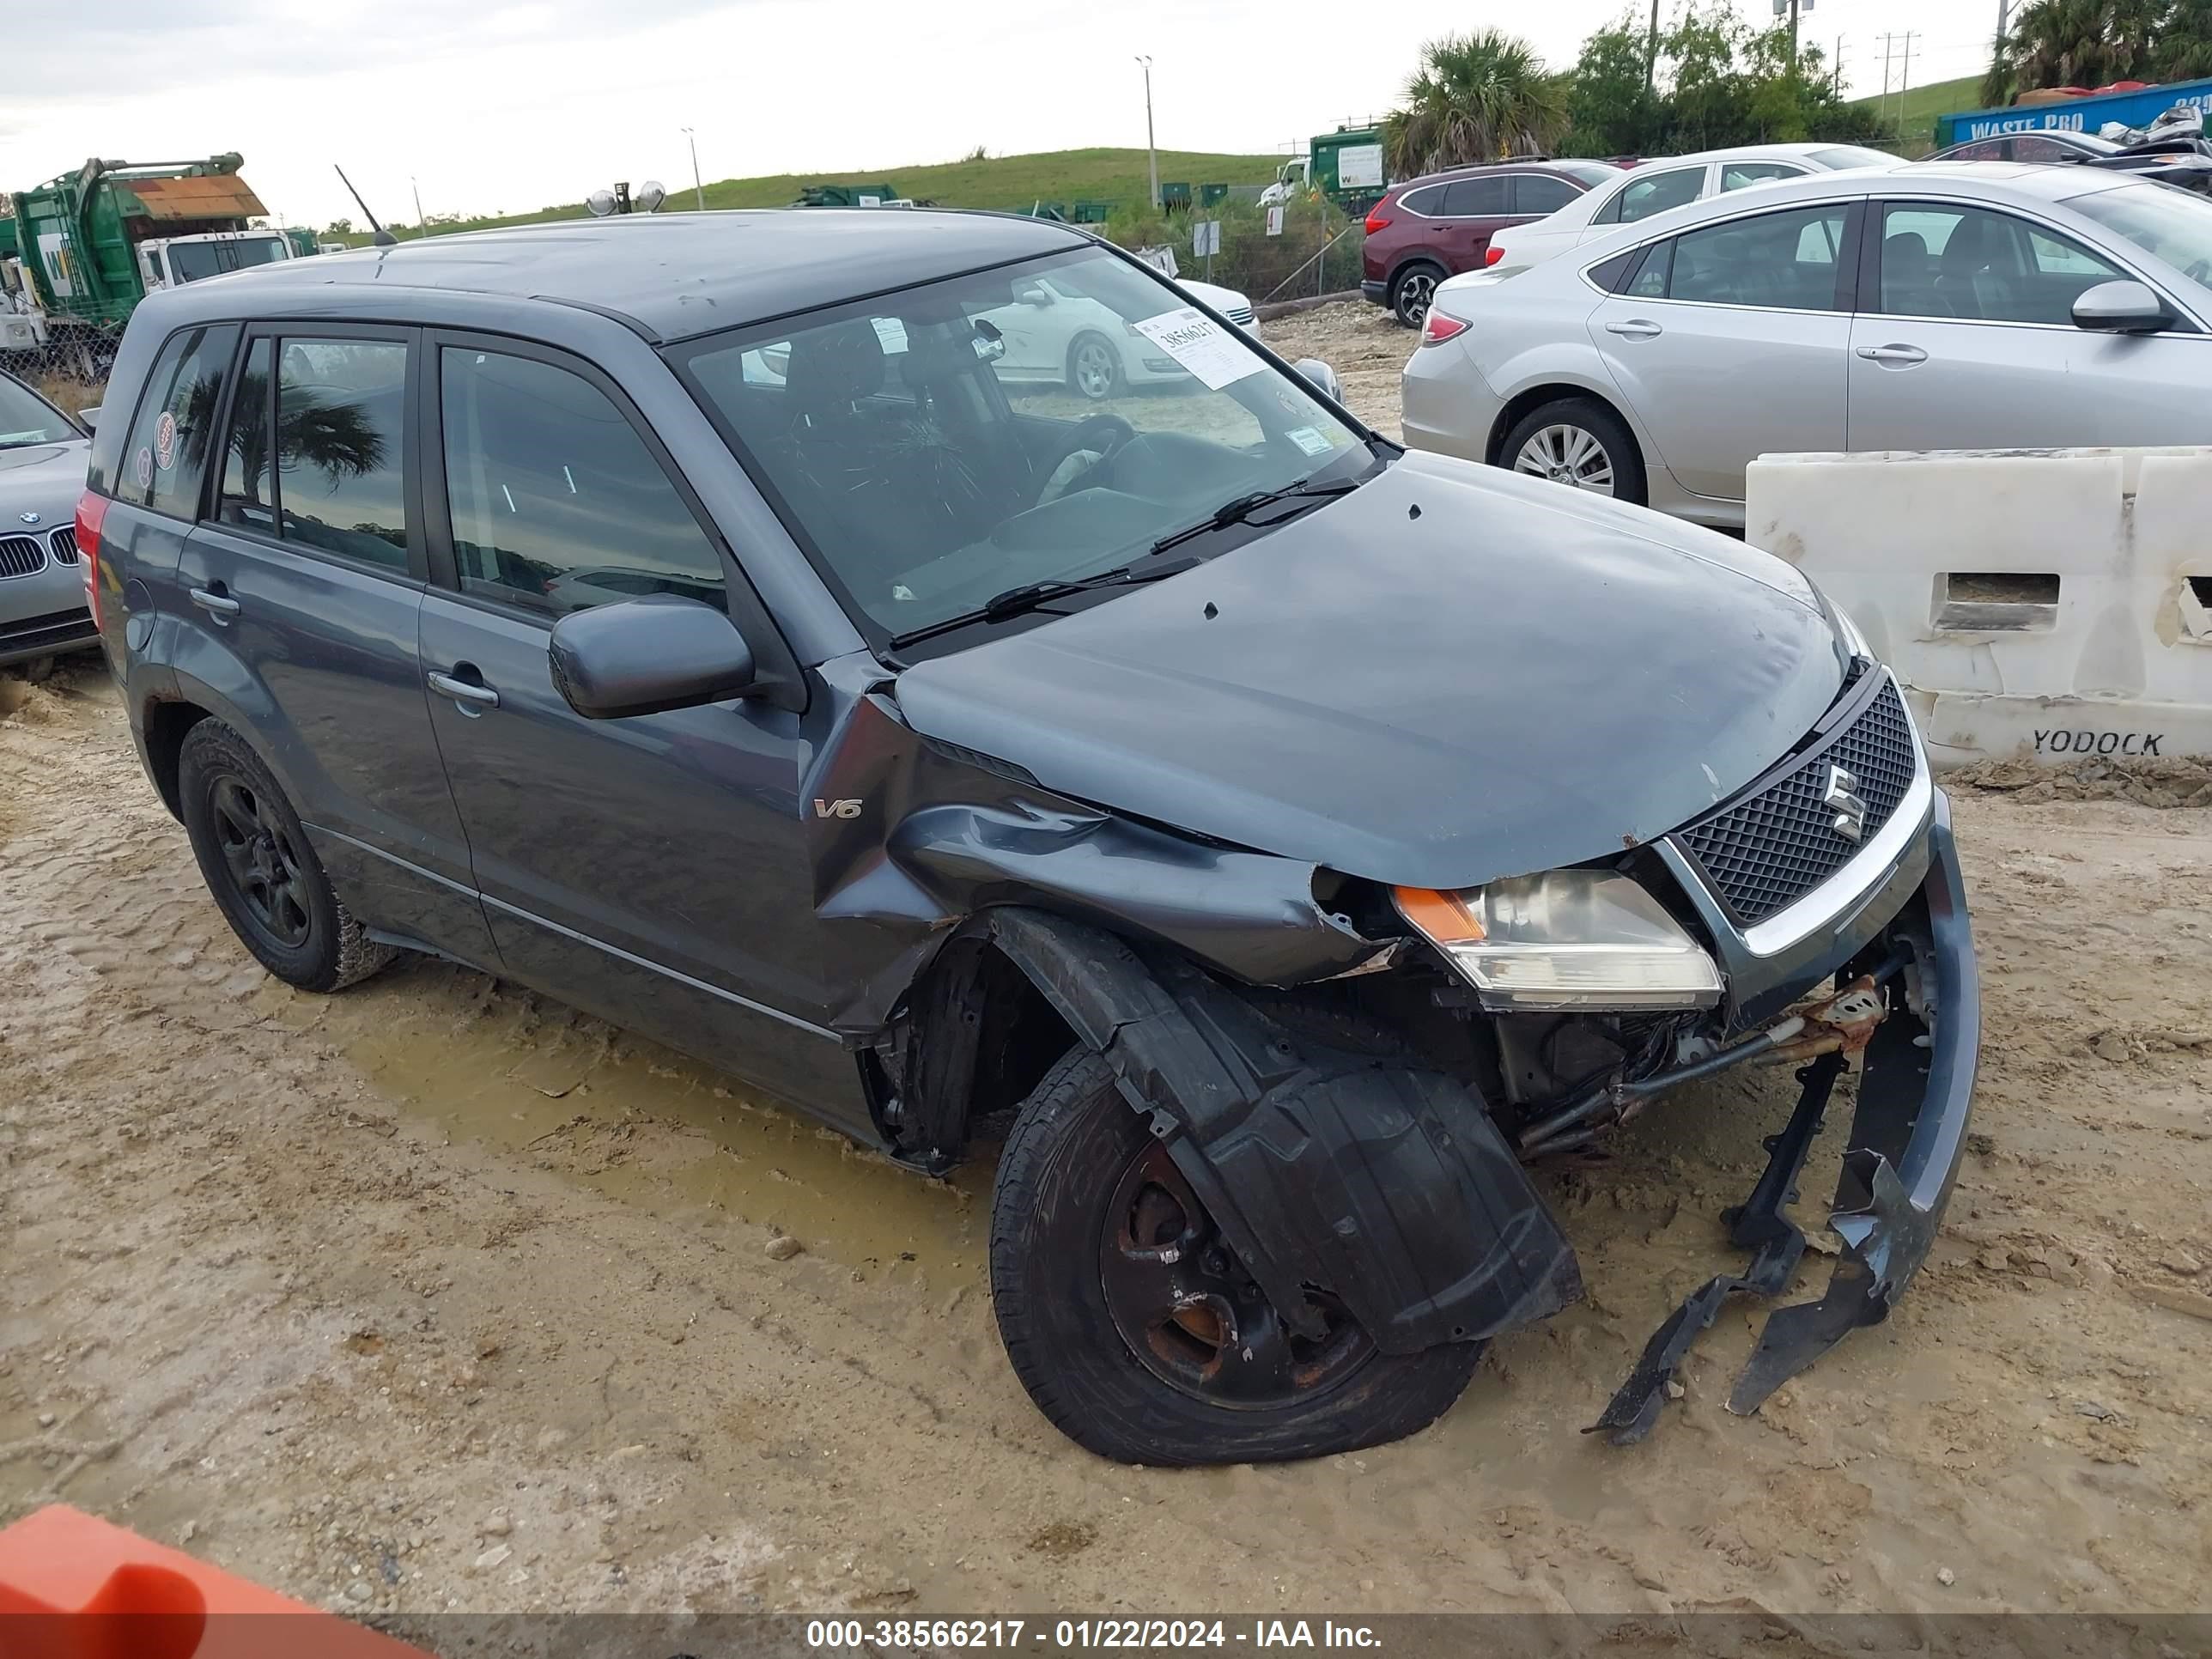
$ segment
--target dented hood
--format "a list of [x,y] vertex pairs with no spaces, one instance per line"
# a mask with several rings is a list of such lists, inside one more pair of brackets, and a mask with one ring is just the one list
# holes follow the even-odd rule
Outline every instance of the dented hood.
[[1845,659],[1811,586],[1790,566],[1717,535],[1547,483],[1439,457],[1410,454],[1364,487],[1198,568],[1041,626],[905,670],[896,691],[907,720],[921,732],[1021,765],[1049,789],[1159,823],[1382,882],[1447,889],[1597,858],[1678,827],[1753,779],[1814,724],[1839,689]]

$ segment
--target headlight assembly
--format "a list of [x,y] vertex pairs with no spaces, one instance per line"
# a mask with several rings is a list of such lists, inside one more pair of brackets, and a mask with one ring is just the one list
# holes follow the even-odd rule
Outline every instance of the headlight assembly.
[[1405,888],[1394,890],[1398,909],[1410,925],[1439,948],[1492,1012],[1656,1011],[1711,1006],[1722,994],[1720,974],[1710,956],[1640,884],[1615,872],[1570,869],[1496,881],[1483,887],[1451,891]]

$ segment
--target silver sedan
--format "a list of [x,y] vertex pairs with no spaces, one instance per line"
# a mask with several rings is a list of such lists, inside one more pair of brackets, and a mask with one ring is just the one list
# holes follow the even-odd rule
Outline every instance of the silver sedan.
[[1820,175],[1674,210],[1504,278],[1474,274],[1443,283],[1403,379],[1404,435],[1409,443],[1607,494],[1718,527],[1741,527],[1747,463],[1771,453],[2212,442],[2212,203],[2162,185],[2071,167],[1970,163],[1904,165]]

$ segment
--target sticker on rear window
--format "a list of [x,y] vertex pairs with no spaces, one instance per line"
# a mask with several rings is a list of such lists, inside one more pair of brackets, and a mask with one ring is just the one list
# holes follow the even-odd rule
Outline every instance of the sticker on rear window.
[[173,413],[165,410],[158,418],[155,436],[155,456],[156,466],[165,471],[172,470],[175,460],[177,423]]
[[1316,428],[1309,427],[1290,429],[1285,435],[1308,455],[1317,455],[1327,453],[1334,447],[1333,441]]
[[138,486],[143,489],[150,486],[154,472],[154,459],[151,446],[142,446],[134,459],[134,473]]
[[1158,346],[1210,389],[1218,390],[1261,370],[1262,362],[1243,341],[1190,307],[1133,323],[1135,330]]

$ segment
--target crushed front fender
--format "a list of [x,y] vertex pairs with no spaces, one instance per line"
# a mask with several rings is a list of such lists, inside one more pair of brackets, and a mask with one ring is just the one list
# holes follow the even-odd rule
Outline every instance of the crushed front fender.
[[1321,1334],[1308,1288],[1333,1292],[1386,1352],[1413,1352],[1446,1341],[1478,1340],[1553,1315],[1581,1295],[1574,1252],[1482,1103],[1462,1084],[1408,1056],[1341,1048],[1178,957],[1141,957],[1126,941],[1094,927],[1031,908],[1010,908],[989,913],[992,939],[1114,1069],[1124,1099],[1145,1116],[1259,1285],[1288,1323]]

